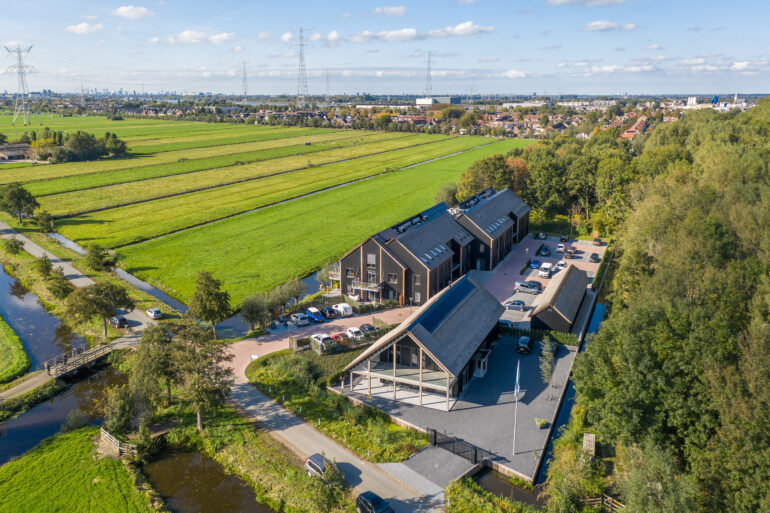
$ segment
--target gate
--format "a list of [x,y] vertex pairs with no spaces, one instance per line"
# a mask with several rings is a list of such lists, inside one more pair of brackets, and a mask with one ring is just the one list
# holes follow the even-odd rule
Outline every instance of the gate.
[[479,448],[469,443],[462,441],[431,428],[427,428],[427,431],[431,445],[439,447],[463,458],[474,464],[480,463],[485,460],[491,460],[493,456],[491,452]]

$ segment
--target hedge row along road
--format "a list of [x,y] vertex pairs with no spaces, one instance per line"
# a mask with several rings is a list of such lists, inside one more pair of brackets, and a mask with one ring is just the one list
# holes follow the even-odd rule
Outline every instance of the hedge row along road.
[[193,291],[195,276],[200,269],[207,269],[223,281],[235,304],[257,290],[268,290],[293,277],[306,275],[337,258],[370,235],[432,205],[435,194],[443,184],[457,180],[471,163],[492,154],[505,152],[530,143],[522,140],[506,140],[497,142],[491,144],[453,156],[405,169],[202,226],[196,227],[153,240],[119,249],[121,264],[127,270],[163,288],[170,294],[184,301],[188,300]]

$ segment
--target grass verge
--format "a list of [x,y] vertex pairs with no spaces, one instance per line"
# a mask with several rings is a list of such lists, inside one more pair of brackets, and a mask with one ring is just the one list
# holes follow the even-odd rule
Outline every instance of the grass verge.
[[470,478],[465,478],[461,480],[454,481],[445,489],[446,513],[535,513],[541,511],[532,506],[519,502],[497,496],[485,490]]
[[0,383],[6,383],[13,380],[27,372],[30,366],[30,361],[21,341],[18,336],[10,326],[0,316]]
[[[56,395],[65,389],[66,386],[61,380],[53,379],[40,386],[26,393],[3,402],[0,406],[0,422],[25,412],[40,403]],[[1,507],[0,511],[3,511]]]
[[402,461],[428,443],[425,434],[402,428],[390,422],[387,416],[375,409],[355,406],[344,397],[327,391],[326,386],[335,380],[341,370],[361,352],[362,348],[338,354],[321,356],[311,351],[296,353],[283,351],[252,362],[246,369],[246,377],[260,390],[340,444],[344,445],[365,459],[375,462],[387,462]]

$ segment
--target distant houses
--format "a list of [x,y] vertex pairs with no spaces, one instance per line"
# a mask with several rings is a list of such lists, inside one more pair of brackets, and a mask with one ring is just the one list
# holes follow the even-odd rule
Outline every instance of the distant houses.
[[16,144],[10,144],[0,145],[0,160],[6,161],[11,160],[23,160],[31,156],[31,149],[29,144],[20,143]]
[[340,259],[332,279],[339,280],[341,292],[368,302],[396,301],[400,304],[422,305],[437,293],[472,269],[492,270],[527,233],[530,208],[508,188],[499,192],[489,188],[452,209],[442,202],[371,236]]

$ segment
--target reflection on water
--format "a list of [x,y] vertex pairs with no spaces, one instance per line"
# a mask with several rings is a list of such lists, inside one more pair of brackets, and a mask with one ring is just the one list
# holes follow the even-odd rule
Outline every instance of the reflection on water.
[[533,505],[540,506],[544,505],[544,500],[539,499],[538,493],[529,491],[514,485],[510,481],[508,477],[490,468],[484,468],[479,473],[474,476],[474,480],[484,489],[498,496]]
[[273,510],[256,502],[255,492],[236,476],[226,474],[219,464],[200,453],[172,453],[144,466],[143,471],[150,483],[166,501],[171,511],[175,513],[238,513],[243,512],[272,513]]
[[8,325],[17,333],[31,361],[31,370],[41,370],[45,360],[68,350],[75,346],[86,344],[85,340],[71,332],[68,327],[64,326],[58,318],[43,308],[37,297],[26,289],[14,278],[9,276],[0,265],[0,314]]
[[97,402],[102,396],[105,387],[126,383],[126,377],[111,367],[88,377],[82,378],[62,393],[36,406],[17,417],[6,421],[0,424],[0,464],[7,462],[10,458],[18,456],[34,447],[46,438],[56,434],[67,419],[72,410],[89,423],[98,423],[99,417]]

